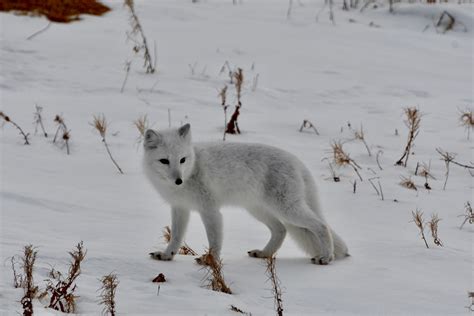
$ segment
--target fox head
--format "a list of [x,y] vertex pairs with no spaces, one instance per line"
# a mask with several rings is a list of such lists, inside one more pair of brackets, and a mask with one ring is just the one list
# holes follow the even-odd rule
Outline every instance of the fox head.
[[145,162],[156,174],[159,179],[164,182],[174,186],[180,186],[188,179],[191,174],[194,164],[194,151],[191,142],[191,137],[190,124],[186,124],[177,129],[170,129],[162,131],[151,130],[147,130],[144,138]]

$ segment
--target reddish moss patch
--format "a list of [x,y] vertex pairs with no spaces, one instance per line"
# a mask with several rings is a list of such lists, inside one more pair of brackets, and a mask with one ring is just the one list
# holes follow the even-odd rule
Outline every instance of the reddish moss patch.
[[94,0],[0,0],[0,11],[12,11],[19,14],[31,15],[36,16],[43,15],[47,17],[50,21],[64,23],[80,20],[79,14],[89,14],[98,16],[102,15],[110,10],[110,8]]

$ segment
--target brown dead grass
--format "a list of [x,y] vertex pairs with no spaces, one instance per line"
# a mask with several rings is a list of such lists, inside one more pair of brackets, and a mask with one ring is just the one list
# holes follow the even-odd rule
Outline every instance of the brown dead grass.
[[12,0],[2,0],[0,3],[0,11],[14,11],[14,13],[35,16],[39,16],[44,15],[49,20],[54,22],[67,23],[80,20],[79,14],[87,14],[99,16],[111,10],[110,8],[94,0]]

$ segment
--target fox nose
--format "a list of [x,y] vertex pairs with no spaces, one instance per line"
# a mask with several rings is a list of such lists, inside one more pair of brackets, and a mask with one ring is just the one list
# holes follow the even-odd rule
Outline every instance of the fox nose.
[[176,179],[175,184],[177,185],[181,185],[183,182],[181,178],[177,178],[179,179]]

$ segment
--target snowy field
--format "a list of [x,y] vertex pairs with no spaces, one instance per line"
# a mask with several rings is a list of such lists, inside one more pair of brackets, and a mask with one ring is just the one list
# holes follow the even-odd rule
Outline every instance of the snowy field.
[[[473,32],[474,10],[472,4],[446,5],[397,4],[392,16],[385,5],[346,12],[335,6],[335,26],[329,21],[327,8],[314,20],[324,1],[295,0],[290,18],[286,19],[288,0],[255,0],[232,6],[232,1],[209,0],[194,4],[189,0],[136,1],[136,9],[149,42],[157,48],[157,74],[145,75],[141,57],[135,56],[125,34],[130,28],[128,14],[121,1],[107,1],[112,10],[103,17],[84,16],[82,21],[69,24],[57,24],[30,40],[25,39],[48,24],[46,19],[1,13],[0,72],[1,109],[32,135],[28,147],[9,123],[1,129],[0,234],[0,315],[19,315],[23,290],[13,288],[9,257],[20,253],[24,245],[33,244],[38,250],[34,280],[43,289],[51,265],[61,271],[67,270],[69,252],[81,239],[88,250],[77,285],[77,314],[100,315],[102,308],[98,303],[99,278],[113,271],[118,275],[117,308],[119,315],[238,315],[229,309],[231,304],[255,315],[274,315],[273,302],[263,260],[249,258],[246,251],[264,246],[270,236],[266,228],[241,209],[223,208],[225,227],[223,251],[224,275],[234,294],[216,293],[202,286],[205,273],[190,256],[177,256],[171,263],[151,260],[147,253],[165,248],[161,229],[170,223],[169,208],[146,181],[141,168],[142,148],[137,143],[138,133],[132,122],[145,113],[155,129],[168,128],[168,110],[174,127],[189,121],[195,141],[222,141],[223,113],[217,93],[229,81],[226,73],[218,73],[226,60],[233,67],[242,67],[245,76],[239,136],[227,135],[227,141],[265,143],[285,149],[300,157],[317,179],[324,212],[330,224],[347,243],[352,257],[323,266],[313,265],[288,237],[277,254],[277,272],[282,284],[284,315],[469,315],[467,291],[473,291],[473,225],[467,224],[460,231],[465,202],[472,201],[473,177],[462,167],[451,166],[447,189],[443,190],[445,166],[435,148],[457,153],[456,160],[469,164],[473,159],[473,143],[459,123],[460,110],[473,109]],[[351,140],[362,123],[372,157],[360,141],[345,142],[344,148],[361,167],[362,183],[350,167],[335,169],[342,181],[334,183],[325,157],[331,158],[331,142]],[[407,136],[403,108],[417,106],[423,114],[420,130],[406,168],[394,165],[404,150]],[[440,215],[439,235],[445,247],[434,246],[429,229],[426,233],[430,249],[425,247],[410,213],[419,208],[428,220],[433,213]],[[109,122],[108,140],[112,153],[126,174],[120,175],[110,161],[99,136],[90,124],[94,115],[103,113]],[[185,241],[201,254],[208,244],[200,218],[193,213]],[[71,134],[71,155],[52,142],[55,114],[63,115]],[[445,34],[437,33],[432,23],[445,8],[463,23]],[[33,115],[35,103],[43,107],[44,124],[50,136],[34,135]],[[417,162],[431,164],[430,192],[423,187],[424,177],[413,176]],[[320,134],[297,131],[305,118],[314,123]],[[383,201],[366,179],[379,176],[384,195]],[[35,300],[36,315],[60,315],[43,307],[45,303]],[[120,94],[126,60],[133,61],[124,92]],[[400,185],[401,177],[411,177],[419,190],[410,190]],[[161,272],[169,280],[160,287],[150,281]],[[235,88],[229,84],[229,104],[235,104]],[[381,171],[374,155],[382,149],[380,157]],[[256,89],[251,84],[258,74]],[[352,182],[357,179],[355,195]]]

